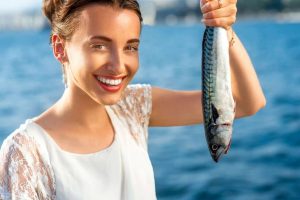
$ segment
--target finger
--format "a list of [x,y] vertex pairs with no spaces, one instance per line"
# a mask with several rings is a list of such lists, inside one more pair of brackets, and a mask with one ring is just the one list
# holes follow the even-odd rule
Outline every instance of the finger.
[[202,14],[203,13],[204,13],[214,10],[222,8],[220,7],[224,7],[228,6],[228,5],[227,1],[221,0],[222,1],[217,0],[214,0],[210,1],[206,1],[201,7]]
[[209,2],[216,1],[214,0],[200,0],[200,5],[201,7],[208,3]]
[[206,19],[220,18],[225,17],[235,16],[237,12],[237,9],[235,5],[229,5],[229,6],[221,8],[222,9],[219,9],[208,12],[204,14],[203,13],[203,18]]
[[203,14],[204,13],[219,9],[225,7],[229,6],[230,5],[236,5],[236,3],[232,3],[232,1],[226,0],[228,1],[222,0],[211,0],[213,1],[208,1],[204,4],[201,6],[201,10]]
[[215,27],[224,27],[222,28],[228,29],[228,27],[230,27],[234,22],[235,24],[236,17],[232,17],[233,16],[229,17],[226,17],[210,19],[202,19],[202,21],[206,26]]
[[208,0],[200,0],[200,5],[201,7],[208,2],[210,1]]

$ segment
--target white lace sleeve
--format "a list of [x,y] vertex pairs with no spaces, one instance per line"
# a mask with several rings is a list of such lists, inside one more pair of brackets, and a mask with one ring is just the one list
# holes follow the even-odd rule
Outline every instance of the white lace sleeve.
[[33,138],[21,133],[13,134],[4,141],[0,151],[0,199],[7,200],[7,199],[20,200],[35,200],[54,199],[55,197],[54,182],[53,178],[52,173],[49,167],[45,166],[41,156],[37,150],[37,146]]
[[137,122],[143,126],[144,128],[148,128],[150,117],[152,110],[152,95],[151,86],[146,84],[138,84],[134,85],[130,85],[125,92],[125,96],[124,101],[127,105],[128,110],[134,115],[137,120]]
[[147,151],[148,135],[148,128],[150,117],[152,110],[152,89],[150,85],[142,84],[138,84],[134,85],[129,85],[124,92],[124,95],[120,102],[115,106],[113,106],[115,112],[119,119],[124,122],[127,126],[131,134],[138,143],[140,143]]

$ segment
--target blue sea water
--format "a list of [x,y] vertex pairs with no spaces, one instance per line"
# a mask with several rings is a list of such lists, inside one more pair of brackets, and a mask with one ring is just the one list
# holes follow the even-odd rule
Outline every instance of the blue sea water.
[[[254,116],[235,121],[232,146],[228,154],[217,164],[212,161],[207,148],[202,125],[183,127],[161,128],[150,128],[149,149],[150,156],[154,167],[158,199],[165,200],[181,199],[186,200],[210,199],[231,200],[237,199],[248,200],[261,200],[300,199],[300,45],[300,24],[287,24],[268,21],[261,22],[255,21],[239,22],[235,26],[236,31],[248,50],[260,80],[268,102],[267,106]],[[6,136],[19,126],[26,119],[37,115],[54,103],[61,95],[64,89],[61,78],[60,66],[53,58],[48,41],[48,32],[38,31],[36,32],[0,32],[0,145]],[[201,41],[204,28],[200,25],[183,26],[185,25],[169,26],[160,25],[153,27],[144,27],[142,35],[142,41],[140,53],[140,68],[133,83],[149,83],[153,85],[172,89],[189,90],[200,89],[201,65]]]

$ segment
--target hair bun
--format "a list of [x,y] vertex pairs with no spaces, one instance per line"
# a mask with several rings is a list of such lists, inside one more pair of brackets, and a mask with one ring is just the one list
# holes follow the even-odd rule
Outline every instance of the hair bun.
[[43,12],[44,14],[48,19],[51,24],[53,20],[53,17],[58,10],[59,10],[62,5],[64,0],[43,0]]

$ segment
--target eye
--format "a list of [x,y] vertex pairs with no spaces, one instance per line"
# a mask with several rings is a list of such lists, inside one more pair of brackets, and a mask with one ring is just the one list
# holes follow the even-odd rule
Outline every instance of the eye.
[[125,47],[125,50],[131,52],[137,52],[138,50],[138,46],[129,45]]
[[106,46],[102,44],[98,44],[96,45],[92,45],[92,48],[99,50],[105,50],[106,48]]

